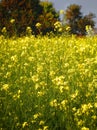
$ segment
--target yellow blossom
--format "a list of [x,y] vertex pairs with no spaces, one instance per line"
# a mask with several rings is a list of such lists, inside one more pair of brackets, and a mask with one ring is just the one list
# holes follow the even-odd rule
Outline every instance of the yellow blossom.
[[41,23],[36,23],[36,27],[39,28],[41,27]]
[[78,126],[82,126],[84,122],[82,121],[84,120],[79,120],[77,123]]
[[2,32],[4,35],[7,31],[6,27],[3,27]]
[[28,126],[28,124],[29,123],[25,122],[22,124],[22,128],[26,128],[24,127]]
[[97,102],[95,102],[94,105],[95,108],[97,108]]
[[82,127],[81,130],[88,130],[90,129],[86,127]]
[[55,99],[51,101],[50,104],[51,107],[57,107],[58,105],[57,100]]
[[33,115],[34,120],[41,116],[41,113],[37,113]]
[[71,27],[70,29],[70,26],[67,26],[66,29],[66,31],[70,31]]
[[11,19],[10,22],[12,25],[15,21],[15,19]]
[[2,90],[8,91],[7,90],[9,89],[9,85],[8,84],[4,84],[1,89]]
[[28,59],[31,63],[34,59],[34,57],[30,57],[32,56],[28,57]]
[[64,10],[60,10],[60,14],[64,14],[66,12]]
[[39,125],[44,125],[45,122],[42,120],[39,122]]
[[48,130],[48,126],[44,126],[43,129],[44,130]]

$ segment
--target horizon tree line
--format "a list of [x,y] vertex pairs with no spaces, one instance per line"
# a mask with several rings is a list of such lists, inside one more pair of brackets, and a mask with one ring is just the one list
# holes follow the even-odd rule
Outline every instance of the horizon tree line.
[[[9,36],[15,35],[20,36],[25,35],[27,27],[30,27],[32,30],[32,34],[34,34],[36,35],[41,33],[43,35],[48,34],[46,33],[52,32],[56,34],[55,26],[54,26],[56,22],[61,22],[63,30],[64,30],[65,27],[69,26],[70,28],[70,34],[82,35],[86,35],[86,31],[85,28],[88,24],[89,25],[93,28],[95,27],[95,21],[92,19],[96,16],[92,13],[88,13],[90,14],[83,16],[82,12],[79,10],[81,10],[81,6],[76,4],[73,4],[67,7],[67,8],[65,11],[63,18],[65,18],[64,23],[60,20],[60,16],[59,11],[55,11],[57,10],[53,7],[53,3],[52,2],[36,0],[6,0],[1,0],[0,3],[0,34],[2,34],[2,29],[5,27]],[[36,26],[38,22],[39,24],[40,22],[40,26]],[[59,32],[62,33],[64,32]]]

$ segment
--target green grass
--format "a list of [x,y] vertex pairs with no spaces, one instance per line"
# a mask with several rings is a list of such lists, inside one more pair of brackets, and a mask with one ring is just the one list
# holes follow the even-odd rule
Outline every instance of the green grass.
[[27,37],[12,39],[6,39],[1,36],[0,39],[0,130],[97,130],[97,37],[79,38],[73,37],[75,36],[69,37],[56,37],[50,38],[46,36],[44,37],[40,37],[36,38],[32,36],[31,37]]

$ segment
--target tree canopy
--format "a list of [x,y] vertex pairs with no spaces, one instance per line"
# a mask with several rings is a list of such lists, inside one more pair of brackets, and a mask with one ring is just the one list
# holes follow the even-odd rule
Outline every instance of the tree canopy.
[[[2,32],[1,30],[5,27],[7,31],[10,36],[16,34],[21,35],[25,35],[27,27],[30,27],[35,35],[38,34],[42,33],[44,35],[48,32],[54,31],[55,25],[55,23],[60,21],[59,16],[59,14],[55,9],[52,2],[36,0],[1,0],[0,2],[0,33]],[[69,6],[68,6],[65,12],[66,22],[66,26],[68,26],[72,29],[70,31],[71,33],[79,35],[79,34],[84,35],[86,34],[86,30],[85,29],[86,25],[91,25],[91,27],[93,27],[95,26],[95,22],[93,21],[94,15],[93,13],[89,13],[88,15],[83,16],[82,12],[81,11],[81,6],[74,4]],[[64,26],[63,23],[62,26]],[[29,28],[28,29],[29,31]]]
[[71,29],[71,33],[79,35],[85,35],[86,34],[86,30],[85,29],[86,25],[89,25],[93,28],[95,25],[95,23],[93,19],[95,15],[93,13],[89,13],[88,15],[83,16],[82,12],[81,11],[81,6],[79,5],[73,4],[67,7],[65,15],[66,15],[66,20],[68,27],[69,25]]
[[[30,26],[33,30],[35,29],[34,24],[35,26],[38,17],[42,12],[43,8],[42,7],[39,3],[39,0],[20,0],[22,1],[18,0],[1,0],[0,5],[0,28],[5,27],[6,27],[8,32],[11,34],[12,34],[14,30],[13,28],[15,28],[16,32],[19,34],[23,33],[24,32],[25,32],[27,26]],[[15,21],[14,26],[11,21],[13,19],[15,20],[14,23]]]
[[32,31],[33,29],[34,34],[38,34],[39,32],[39,31],[36,26],[37,23],[39,23],[43,26],[41,26],[41,30],[43,34],[46,34],[46,32],[52,31],[54,27],[53,25],[56,20],[57,22],[58,16],[59,18],[58,14],[54,8],[52,3],[47,1],[47,3],[45,0],[45,2],[37,0],[1,0],[0,3],[0,29],[1,31],[3,27],[7,27],[6,28],[8,32],[10,36],[11,35],[15,33],[19,35],[25,34],[26,30],[27,27],[31,27]]
[[59,20],[59,14],[58,14],[53,6],[54,5],[50,2],[46,1],[43,2],[43,1],[40,3],[43,8],[42,14],[40,15],[38,21],[41,25],[41,33],[42,31],[44,35],[45,34],[48,32],[54,31],[54,23]]

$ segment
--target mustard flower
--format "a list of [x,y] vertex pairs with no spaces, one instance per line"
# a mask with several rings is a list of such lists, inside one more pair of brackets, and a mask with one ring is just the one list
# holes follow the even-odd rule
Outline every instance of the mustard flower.
[[43,129],[44,130],[48,130],[48,126],[44,126]]
[[66,29],[66,31],[70,31],[71,30],[70,26],[67,26]]
[[51,107],[57,107],[58,105],[57,100],[55,99],[51,101],[50,104]]
[[4,84],[1,89],[2,90],[3,90],[7,91],[9,88],[9,84]]
[[81,130],[88,130],[90,129],[86,127],[82,127]]
[[58,13],[63,14],[66,12],[64,10],[59,10],[61,11]]
[[37,113],[33,115],[33,118],[36,119],[42,115],[41,113]]
[[95,108],[97,108],[97,102],[95,102],[94,105]]
[[33,34],[32,33],[32,31],[31,27],[28,26],[26,29],[26,33],[29,35]]
[[41,23],[36,23],[36,27],[39,28],[41,28]]
[[28,124],[29,123],[25,122],[22,124],[22,128],[26,128],[24,127],[28,126]]
[[1,30],[3,34],[6,34],[7,32],[6,26],[5,28],[4,26],[2,30]]
[[11,19],[10,22],[11,24],[15,23],[15,19]]
[[45,122],[42,120],[39,122],[39,125],[44,125]]

